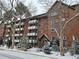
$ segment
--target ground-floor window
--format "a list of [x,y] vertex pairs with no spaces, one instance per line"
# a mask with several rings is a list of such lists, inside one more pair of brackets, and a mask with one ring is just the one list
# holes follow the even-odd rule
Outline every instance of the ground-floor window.
[[56,37],[52,37],[52,39],[50,43],[50,46],[55,45],[59,46],[59,39]]

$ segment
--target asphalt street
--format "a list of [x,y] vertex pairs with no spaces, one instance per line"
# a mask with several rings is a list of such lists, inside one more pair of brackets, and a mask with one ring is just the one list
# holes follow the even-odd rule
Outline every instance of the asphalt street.
[[17,57],[12,55],[1,53],[0,54],[0,59],[22,59],[24,58]]
[[25,53],[27,54],[23,53],[16,52],[5,50],[0,50],[0,59],[53,59],[55,58],[51,58],[43,56],[32,54]]

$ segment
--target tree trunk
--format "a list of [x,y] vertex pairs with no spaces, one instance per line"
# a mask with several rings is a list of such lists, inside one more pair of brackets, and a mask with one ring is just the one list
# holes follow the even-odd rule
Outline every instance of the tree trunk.
[[14,40],[15,39],[14,36],[15,32],[14,34],[14,28],[12,28],[12,47],[10,48],[14,48],[15,43]]
[[60,52],[61,56],[64,56],[64,49],[63,42],[64,38],[63,31],[63,25],[61,19],[62,21],[62,19],[61,15],[59,20],[60,20],[59,26],[60,28],[60,33],[59,37],[60,41]]
[[60,38],[60,53],[63,57],[64,56],[64,52],[63,41],[63,37],[61,33]]

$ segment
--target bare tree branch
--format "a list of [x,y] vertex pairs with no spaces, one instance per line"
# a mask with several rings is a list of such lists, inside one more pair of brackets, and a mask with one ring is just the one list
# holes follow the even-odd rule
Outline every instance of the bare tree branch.
[[37,8],[33,2],[32,0],[31,2],[29,2],[27,6],[29,10],[32,14],[33,15],[35,15],[37,12]]
[[53,4],[55,0],[54,1],[52,0],[38,0],[39,3],[43,6],[45,10],[48,10]]

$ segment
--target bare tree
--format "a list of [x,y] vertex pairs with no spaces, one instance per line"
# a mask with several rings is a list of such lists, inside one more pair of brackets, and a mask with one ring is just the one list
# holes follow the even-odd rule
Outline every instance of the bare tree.
[[[7,12],[8,15],[5,14],[4,16],[3,13],[1,17],[4,24],[6,20],[10,20],[11,22],[10,18],[12,17],[12,12],[11,12],[13,9],[13,4],[14,0],[7,0],[9,1],[11,6],[10,11],[9,13],[8,10],[10,9],[8,9],[2,0],[0,0],[1,11]],[[4,26],[5,27],[6,27],[5,23]],[[4,28],[4,30],[5,30],[5,29]]]
[[29,2],[27,6],[29,10],[32,14],[32,15],[36,15],[37,13],[37,8],[33,1]]
[[[63,44],[64,36],[64,30],[68,23],[71,23],[69,22],[74,21],[72,20],[76,18],[75,17],[79,16],[79,12],[77,13],[73,16],[72,17],[67,19],[68,18],[64,16],[66,15],[63,15],[64,19],[68,21],[65,21],[63,25],[62,26],[62,21],[61,20],[63,20],[62,16],[60,15],[60,24],[59,27],[60,25],[60,30],[59,35],[60,33],[59,37],[60,41],[60,54],[63,55],[64,55],[64,48]],[[63,1],[68,2],[65,0],[59,0],[60,2],[60,6],[59,6],[61,10],[62,8],[61,13],[63,11],[63,7],[61,5]],[[67,10],[68,12],[70,11],[68,10]],[[73,2],[72,0],[71,2]],[[76,9],[78,9],[77,7]],[[71,3],[70,2],[70,4],[71,4]],[[67,9],[68,9],[68,8],[67,7]],[[64,14],[64,13],[63,12],[63,14]]]
[[49,10],[49,9],[53,4],[56,0],[52,1],[53,0],[38,0],[38,1],[43,7],[45,11]]
[[[1,10],[0,9],[1,13],[2,13],[3,10],[4,12],[5,13],[0,15],[2,16],[0,17],[4,20],[2,20],[4,24],[6,20],[12,22],[10,23],[11,27],[11,31],[9,32],[11,32],[12,44],[12,48],[14,48],[14,42],[15,36],[14,38],[15,34],[14,36],[15,32],[14,29],[15,31],[15,25],[13,24],[17,22],[16,21],[15,19],[17,15],[20,15],[20,20],[21,18],[21,16],[25,13],[28,12],[27,8],[20,2],[16,0],[8,0],[6,1],[10,3],[8,5],[11,5],[9,6],[11,8],[8,8],[8,6],[5,5],[7,4],[4,4],[3,0],[0,0],[0,4],[1,8],[0,6]],[[16,3],[16,8],[15,5],[15,1]],[[5,27],[6,27],[5,23],[4,26]],[[20,5],[17,4],[21,3],[20,4]],[[29,13],[27,13],[27,14],[28,14]]]

